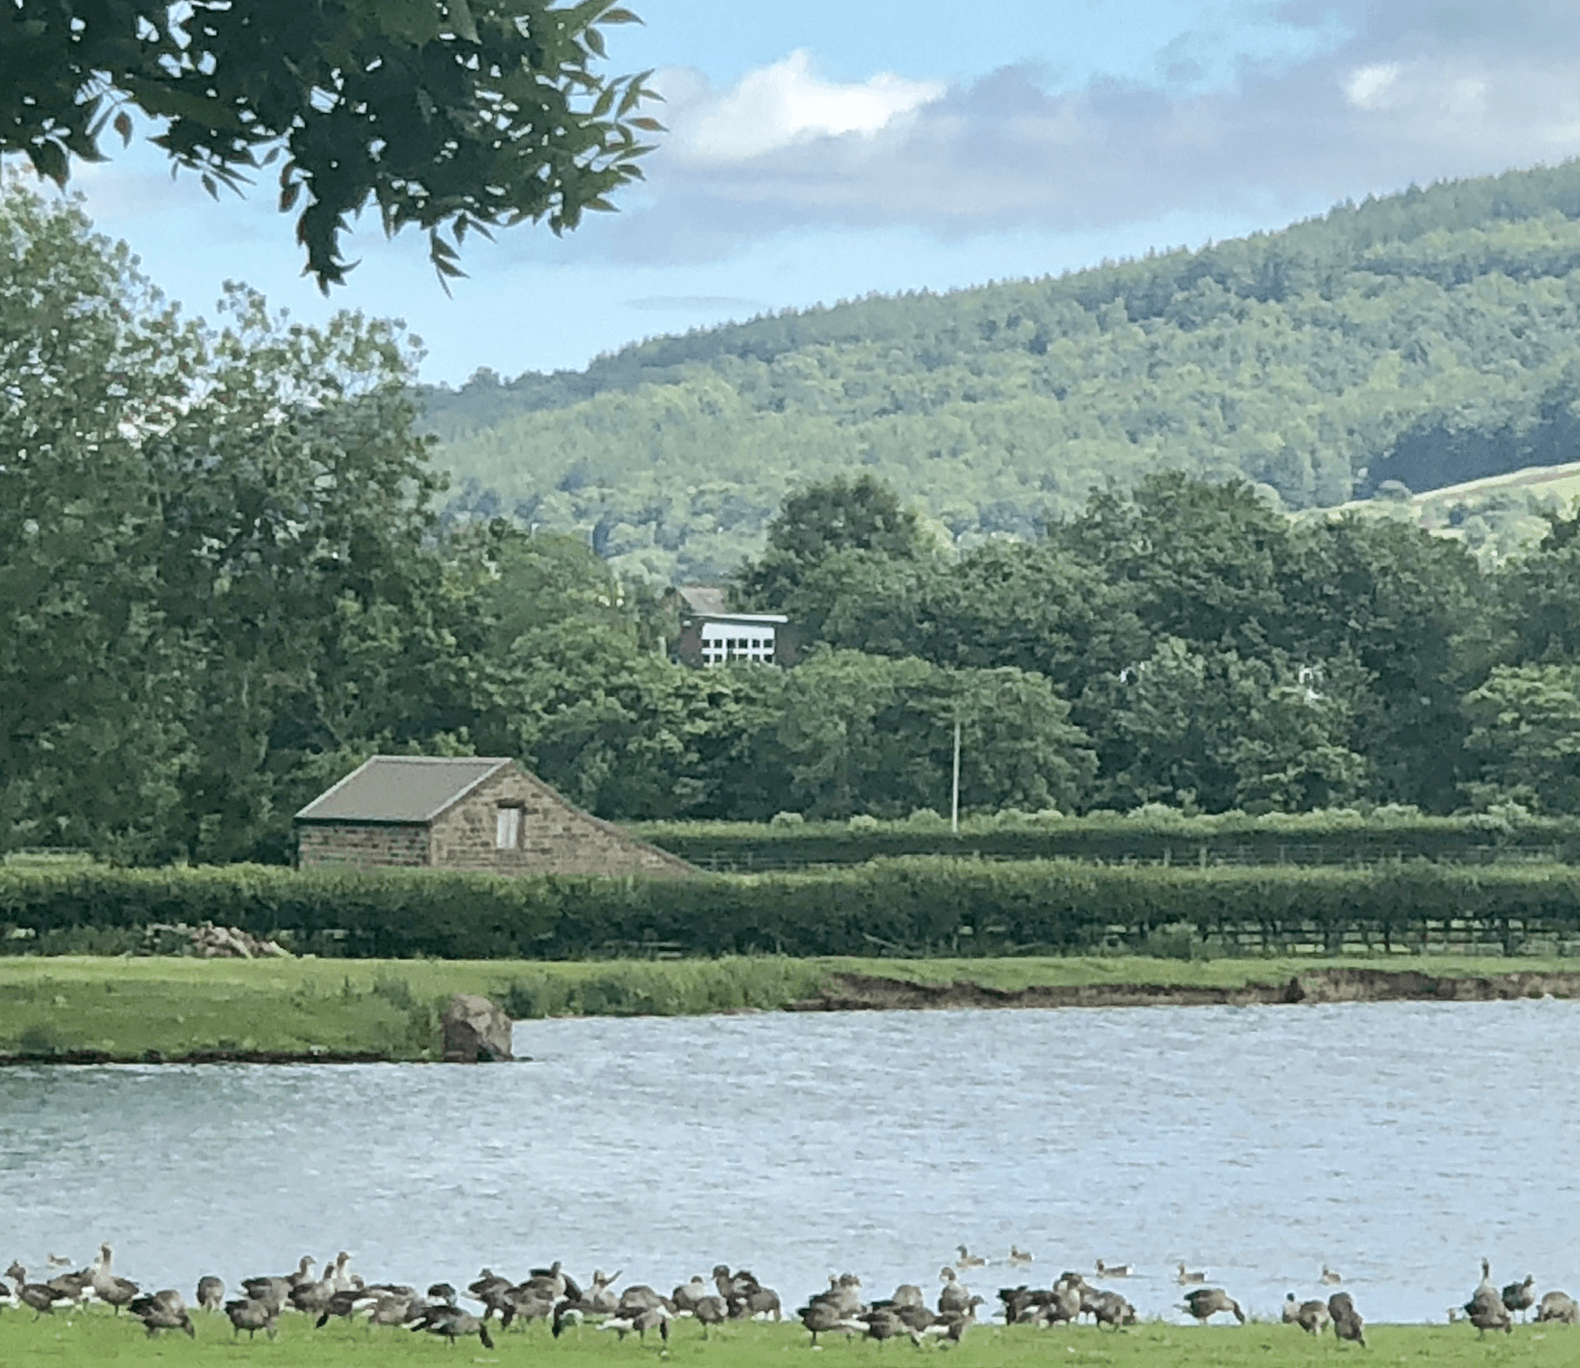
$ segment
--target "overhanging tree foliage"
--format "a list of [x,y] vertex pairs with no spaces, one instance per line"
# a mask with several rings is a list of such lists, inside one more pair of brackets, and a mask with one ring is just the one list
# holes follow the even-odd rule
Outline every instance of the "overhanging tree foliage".
[[130,140],[134,107],[164,125],[151,140],[210,189],[243,187],[262,165],[285,154],[278,175],[282,213],[303,202],[295,227],[311,273],[324,288],[342,281],[349,266],[340,249],[350,216],[374,204],[388,233],[413,224],[429,232],[432,261],[442,275],[458,275],[456,245],[467,232],[544,219],[555,232],[576,227],[585,211],[612,209],[608,196],[641,174],[638,162],[657,123],[639,112],[647,73],[614,78],[599,73],[604,27],[635,21],[636,15],[608,0],[563,5],[544,0],[197,0],[176,4],[155,0],[21,0],[0,8],[0,151],[24,154],[40,174],[65,185],[73,158],[100,161],[107,127]]

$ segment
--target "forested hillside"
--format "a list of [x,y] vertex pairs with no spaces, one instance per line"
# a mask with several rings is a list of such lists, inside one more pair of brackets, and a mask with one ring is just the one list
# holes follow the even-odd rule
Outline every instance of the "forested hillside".
[[458,391],[426,388],[421,395],[439,466],[452,474],[451,511],[467,516],[509,515],[548,529],[580,532],[619,569],[666,581],[723,576],[760,548],[764,527],[791,487],[859,468],[899,488],[963,547],[996,533],[1029,534],[1083,506],[1091,486],[1164,467],[1211,477],[1238,474],[1272,489],[1289,509],[1338,504],[1395,480],[1416,491],[1580,455],[1580,162],[1351,203],[1279,232],[1039,280],[1002,283],[949,294],[880,297],[634,344],[575,373],[478,376]]

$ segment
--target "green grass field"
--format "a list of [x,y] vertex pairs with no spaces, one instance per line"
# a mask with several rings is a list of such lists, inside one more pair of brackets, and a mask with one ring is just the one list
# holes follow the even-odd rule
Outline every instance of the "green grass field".
[[375,1054],[407,1060],[437,1057],[440,1011],[450,995],[465,991],[491,996],[516,1018],[573,1015],[690,1015],[755,1009],[770,1010],[816,995],[835,973],[860,973],[910,982],[943,983],[962,980],[1005,991],[1040,985],[1142,985],[1226,987],[1279,982],[1313,968],[1369,967],[1449,976],[1574,969],[1574,960],[1394,956],[1375,959],[1286,959],[1204,960],[1126,957],[963,959],[792,959],[772,956],[707,960],[548,963],[527,961],[205,960],[178,958],[0,957],[0,1052],[42,1058],[72,1051],[96,1051],[130,1061],[154,1052],[170,1058],[214,1050],[264,1054]]
[[[1517,1326],[1513,1335],[1479,1338],[1469,1326],[1367,1326],[1368,1348],[1339,1344],[1331,1334],[1313,1340],[1295,1327],[1253,1322],[1245,1326],[1178,1327],[1150,1321],[1117,1333],[1089,1327],[1043,1330],[980,1325],[956,1348],[825,1337],[824,1362],[875,1365],[943,1353],[958,1368],[1043,1368],[1054,1362],[1080,1368],[1296,1368],[1355,1360],[1475,1368],[1505,1363],[1540,1368],[1572,1364],[1580,1352],[1580,1329],[1560,1326]],[[360,1364],[552,1363],[558,1368],[601,1368],[654,1361],[661,1355],[658,1339],[624,1341],[586,1326],[555,1341],[542,1324],[495,1335],[495,1350],[487,1352],[476,1339],[458,1342],[455,1350],[430,1336],[333,1324],[317,1332],[303,1316],[286,1315],[277,1341],[234,1339],[223,1316],[197,1314],[195,1340],[163,1334],[149,1341],[138,1322],[95,1309],[68,1320],[61,1316],[33,1321],[25,1311],[0,1314],[0,1362],[14,1368],[36,1365],[159,1364],[269,1365],[273,1368],[332,1368]],[[682,1320],[674,1328],[668,1351],[670,1361],[722,1368],[766,1368],[798,1362],[809,1353],[809,1336],[797,1323],[727,1325],[705,1342],[696,1323]]]

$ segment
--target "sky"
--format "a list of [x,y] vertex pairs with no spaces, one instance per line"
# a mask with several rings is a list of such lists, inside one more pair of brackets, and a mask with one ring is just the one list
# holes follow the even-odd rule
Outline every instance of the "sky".
[[607,30],[610,75],[652,68],[667,131],[615,215],[593,215],[565,238],[525,224],[489,243],[470,238],[448,297],[428,265],[425,238],[411,231],[386,241],[374,216],[363,217],[345,250],[361,264],[327,301],[303,275],[291,220],[278,214],[268,190],[215,204],[192,176],[172,177],[156,151],[136,143],[104,165],[77,167],[73,184],[101,231],[129,242],[150,278],[191,313],[210,314],[226,280],[243,280],[306,322],[343,308],[402,320],[425,344],[422,379],[457,385],[482,367],[504,375],[572,367],[636,339],[879,292],[951,288],[1062,272],[1146,252],[1276,228],[1351,200],[1451,177],[1561,161],[1580,153],[1580,2],[1562,0],[1004,0],[972,8],[947,0],[804,0],[775,6],[731,0],[627,0],[645,22]]

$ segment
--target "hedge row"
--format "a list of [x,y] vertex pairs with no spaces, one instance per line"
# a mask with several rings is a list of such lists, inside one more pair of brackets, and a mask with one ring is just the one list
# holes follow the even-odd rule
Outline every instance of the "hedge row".
[[639,836],[701,867],[722,872],[747,872],[862,863],[872,859],[932,855],[1010,860],[1062,859],[1098,862],[1188,865],[1362,865],[1415,859],[1474,864],[1524,857],[1580,864],[1580,821],[1570,818],[1530,818],[1517,822],[1479,815],[1370,822],[1358,814],[1308,814],[1297,817],[1260,818],[1232,815],[1154,821],[1113,814],[1016,823],[970,822],[954,835],[944,823],[868,822],[773,825],[742,823],[649,823],[630,827]]
[[1394,948],[1460,944],[1516,950],[1527,940],[1563,943],[1580,935],[1580,868],[1512,864],[1479,868],[1420,863],[1367,869],[1109,867],[1063,862],[1000,863],[930,858],[878,862],[848,869],[667,881],[497,877],[426,872],[363,874],[242,866],[194,869],[0,869],[0,930],[17,950],[72,929],[143,927],[154,923],[215,921],[265,936],[284,934],[298,950],[350,956],[566,959],[657,951],[690,955],[773,952],[795,955],[1060,953],[1106,947],[1144,950],[1158,933],[1217,937],[1245,948],[1337,950],[1357,941]]

